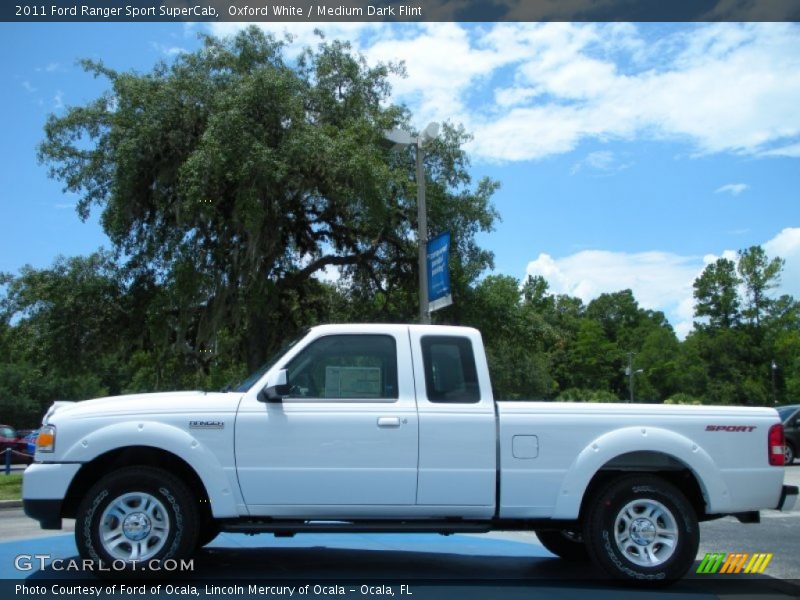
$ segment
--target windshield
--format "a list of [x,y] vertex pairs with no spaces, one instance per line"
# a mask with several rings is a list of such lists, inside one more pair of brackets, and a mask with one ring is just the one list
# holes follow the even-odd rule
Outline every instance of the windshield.
[[304,338],[308,331],[308,328],[297,337],[285,345],[272,355],[270,359],[266,362],[258,369],[241,382],[231,387],[230,391],[242,393],[246,392],[270,369],[276,364],[279,359],[283,356],[302,339]]
[[790,416],[796,412],[798,408],[795,406],[791,407],[783,407],[777,409],[780,417],[781,421],[786,421]]

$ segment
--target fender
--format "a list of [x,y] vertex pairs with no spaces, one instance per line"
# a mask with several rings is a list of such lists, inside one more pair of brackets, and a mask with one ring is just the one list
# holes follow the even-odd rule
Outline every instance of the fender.
[[574,519],[578,517],[582,500],[590,481],[601,468],[610,461],[627,453],[641,451],[665,454],[679,461],[694,473],[701,487],[709,513],[724,513],[730,502],[730,494],[718,468],[708,453],[695,442],[675,432],[655,427],[636,426],[615,430],[598,437],[581,451],[566,473],[558,495],[553,515],[554,519]]
[[197,474],[206,488],[213,516],[220,518],[241,516],[237,506],[244,506],[235,477],[235,469],[233,465],[228,469],[232,474],[234,480],[229,480],[226,470],[220,462],[216,455],[187,432],[177,427],[163,423],[137,419],[132,421],[111,424],[86,434],[64,452],[59,461],[67,462],[86,463],[108,452],[127,446],[147,446],[171,452],[185,461]]

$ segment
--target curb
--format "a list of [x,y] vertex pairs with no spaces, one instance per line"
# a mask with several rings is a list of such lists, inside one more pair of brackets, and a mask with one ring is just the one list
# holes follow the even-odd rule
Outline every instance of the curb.
[[21,508],[22,506],[22,500],[0,500],[0,509]]

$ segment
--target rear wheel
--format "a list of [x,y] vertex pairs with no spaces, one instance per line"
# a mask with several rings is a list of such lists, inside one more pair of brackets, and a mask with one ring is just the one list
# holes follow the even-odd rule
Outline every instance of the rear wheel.
[[784,462],[785,465],[790,465],[794,462],[796,455],[794,447],[790,442],[786,442],[784,448],[785,459]]
[[699,529],[695,511],[683,494],[673,485],[657,477],[648,475],[631,475],[614,480],[591,499],[586,515],[583,534],[590,557],[615,578],[656,583],[669,583],[684,576],[695,560],[699,543]]
[[579,531],[571,530],[536,530],[536,534],[540,542],[548,551],[565,560],[572,562],[584,562],[589,560],[588,552],[584,543],[582,535]]

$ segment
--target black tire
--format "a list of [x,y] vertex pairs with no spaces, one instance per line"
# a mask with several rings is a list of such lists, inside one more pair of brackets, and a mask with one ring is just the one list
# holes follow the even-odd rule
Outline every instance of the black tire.
[[580,532],[571,530],[536,530],[535,532],[540,542],[546,549],[560,558],[570,562],[585,562],[590,560],[587,549]]
[[584,521],[583,538],[591,559],[615,578],[639,583],[666,584],[677,580],[684,576],[692,566],[697,554],[699,543],[699,530],[697,517],[692,506],[677,488],[661,478],[649,475],[630,475],[615,479],[593,496],[588,505]]
[[162,562],[169,559],[180,560],[190,557],[196,548],[198,531],[198,511],[196,499],[183,481],[166,471],[158,468],[142,466],[135,466],[121,469],[107,475],[91,488],[80,504],[76,518],[75,533],[76,545],[82,558],[94,561],[96,571],[101,575],[113,576],[122,573],[144,576],[160,572],[149,568],[155,561]]
[[784,464],[787,466],[793,464],[796,457],[796,452],[794,447],[792,443],[786,441],[785,446],[785,459]]

